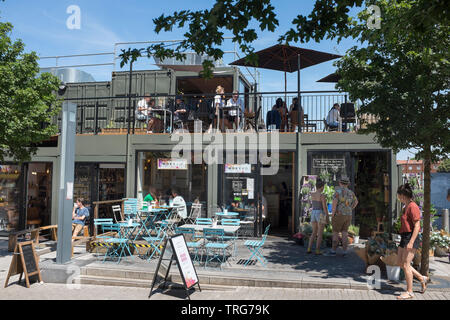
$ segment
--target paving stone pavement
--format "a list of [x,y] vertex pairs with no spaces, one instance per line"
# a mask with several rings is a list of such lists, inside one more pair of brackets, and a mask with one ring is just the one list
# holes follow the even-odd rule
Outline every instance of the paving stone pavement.
[[[367,291],[362,290],[340,289],[299,289],[277,288],[260,288],[238,287],[233,290],[220,291],[210,290],[196,291],[191,293],[191,300],[396,300],[396,296],[402,292],[382,291],[373,290]],[[54,284],[48,283],[40,284],[36,283],[31,285],[29,289],[24,286],[14,283],[5,288],[0,289],[0,300],[21,300],[25,299],[30,300],[79,300],[81,296],[83,300],[148,300],[149,289],[145,288],[119,287],[87,285],[80,285],[78,288],[74,287],[69,287],[64,284]],[[163,292],[157,291],[153,294],[151,300],[180,300],[185,298],[185,292],[181,290],[168,290]],[[415,300],[450,300],[450,292],[444,292],[435,291],[422,294],[415,292]]]

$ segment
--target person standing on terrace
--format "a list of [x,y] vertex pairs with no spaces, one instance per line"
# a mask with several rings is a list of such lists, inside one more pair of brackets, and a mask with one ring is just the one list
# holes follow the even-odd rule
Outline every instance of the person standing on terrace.
[[[214,111],[215,115],[214,120],[214,127],[217,128],[217,121],[219,120],[220,124],[219,125],[220,130],[223,130],[223,123],[227,128],[228,126],[228,119],[224,118],[223,117],[223,107],[225,106],[224,87],[223,87],[219,85],[216,89],[216,95],[214,98]],[[212,125],[211,123],[210,130],[212,129]]]
[[[235,90],[233,93],[232,98],[228,100],[227,105],[229,107],[233,107],[231,106],[238,107],[237,113],[238,111],[237,118],[237,128],[242,129],[243,129],[243,125],[245,121],[244,117],[245,111],[245,107],[241,99],[240,99],[238,91]],[[234,120],[236,119],[232,116],[233,117],[229,117],[229,120],[232,122],[236,121]]]
[[[300,105],[299,107],[298,99],[299,98],[295,97],[290,107],[289,113],[290,123],[290,130],[291,132],[295,132],[295,127],[298,126],[298,113],[300,110],[300,117],[301,125],[300,127],[304,125],[304,113],[303,109]],[[297,129],[300,130],[300,129],[301,128]]]

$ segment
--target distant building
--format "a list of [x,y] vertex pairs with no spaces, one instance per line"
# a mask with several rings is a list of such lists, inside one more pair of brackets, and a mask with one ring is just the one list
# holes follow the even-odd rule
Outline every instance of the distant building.
[[[419,182],[423,187],[424,173],[424,164],[423,160],[411,160],[407,159],[409,160],[397,160],[397,165],[400,165],[402,170],[402,176],[405,178],[412,176],[419,176],[420,180]],[[432,163],[431,166],[431,173],[436,173],[438,167],[440,163],[438,162],[436,163]]]

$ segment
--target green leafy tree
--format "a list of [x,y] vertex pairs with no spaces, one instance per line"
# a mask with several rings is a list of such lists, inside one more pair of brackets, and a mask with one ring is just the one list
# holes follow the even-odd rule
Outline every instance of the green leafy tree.
[[337,62],[338,72],[342,77],[337,86],[340,90],[347,91],[353,101],[359,100],[363,103],[358,113],[372,115],[377,121],[366,125],[366,129],[360,130],[361,134],[374,133],[376,140],[384,147],[390,147],[396,152],[403,149],[416,149],[420,158],[424,159],[423,238],[421,270],[422,274],[428,274],[431,222],[430,182],[431,163],[440,157],[450,152],[450,114],[448,90],[450,83],[450,58],[448,49],[450,45],[450,29],[448,24],[425,25],[418,31],[413,24],[417,1],[395,1],[384,0],[366,2],[378,4],[382,11],[381,29],[369,29],[364,22],[368,20],[368,12],[360,12],[358,19],[351,20],[352,31],[359,44],[349,50],[343,58]]
[[23,41],[17,40],[13,42],[9,36],[12,30],[12,24],[0,22],[0,163],[7,157],[19,162],[28,161],[37,150],[37,144],[49,138],[57,132],[57,127],[50,124],[52,117],[58,113],[60,109],[54,93],[58,87],[58,78],[48,73],[44,73],[37,77],[39,70],[37,53],[25,53]]
[[[335,38],[338,42],[345,38],[354,38],[360,45],[350,49],[342,60],[337,63],[338,71],[342,78],[337,87],[350,93],[352,99],[363,101],[361,112],[371,115],[379,121],[358,132],[363,134],[374,133],[377,141],[383,146],[397,150],[415,148],[425,163],[423,250],[421,268],[422,275],[428,273],[428,256],[430,241],[430,163],[450,151],[449,109],[449,25],[448,0],[316,0],[312,12],[307,16],[299,14],[292,21],[292,28],[279,35],[279,43],[316,41]],[[153,54],[159,57],[176,57],[180,60],[187,49],[200,54],[206,54],[215,59],[222,58],[223,52],[220,48],[223,43],[225,32],[229,32],[243,53],[248,56],[247,60],[258,64],[251,43],[258,38],[256,31],[251,25],[258,25],[260,30],[275,31],[278,21],[270,0],[217,0],[212,8],[198,11],[183,10],[168,16],[163,15],[153,20],[156,32],[171,31],[175,28],[187,29],[184,40],[172,47],[158,44],[142,49],[130,49],[122,51],[122,63],[126,63],[145,53],[149,56]],[[368,24],[374,16],[365,9],[376,4],[381,10],[380,28],[368,28]],[[206,61],[204,65],[205,76],[211,76],[212,61]],[[352,8],[360,8],[361,12],[356,16],[349,15]]]

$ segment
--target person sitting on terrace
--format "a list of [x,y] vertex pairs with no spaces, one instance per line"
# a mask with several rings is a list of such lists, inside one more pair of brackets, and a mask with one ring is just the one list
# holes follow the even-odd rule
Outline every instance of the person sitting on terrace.
[[183,197],[180,195],[179,194],[177,189],[172,189],[173,203],[172,201],[173,206],[181,207],[182,208],[178,210],[178,214],[182,219],[186,219],[187,217],[187,212],[186,203]]
[[[342,123],[342,118],[341,119],[340,112],[340,105],[337,103],[335,103],[332,108],[329,112],[326,119],[326,123],[329,127],[329,131],[335,131],[339,129],[339,123]],[[342,131],[346,133],[346,125],[342,124]]]
[[[242,101],[239,97],[239,93],[235,90],[233,93],[232,98],[228,100],[227,105],[227,107],[238,107],[237,124],[237,128],[241,129],[242,130],[243,129],[243,125],[245,121],[244,116],[245,111],[245,107]],[[232,114],[230,115],[229,115],[228,119],[231,123],[235,123],[236,119],[234,115]]]
[[183,124],[187,122],[189,108],[188,107],[184,102],[181,96],[176,96],[176,99],[175,104],[172,109],[174,126],[177,125],[177,127],[182,129],[184,128]]
[[163,132],[164,127],[163,120],[163,116],[161,112],[155,111],[153,110],[158,110],[162,108],[157,106],[154,99],[150,99],[150,101],[148,107],[149,122],[148,123],[148,132],[151,133],[159,133]]
[[139,100],[137,104],[136,117],[137,120],[140,121],[148,121],[148,106],[150,102],[151,99],[149,95],[147,94],[146,94],[143,99]]
[[290,130],[291,132],[295,132],[295,127],[299,126],[298,125],[298,110],[300,110],[300,114],[301,126],[304,126],[304,113],[303,109],[300,105],[299,107],[298,99],[297,97],[293,98],[293,102],[290,107],[289,113],[290,123]]

